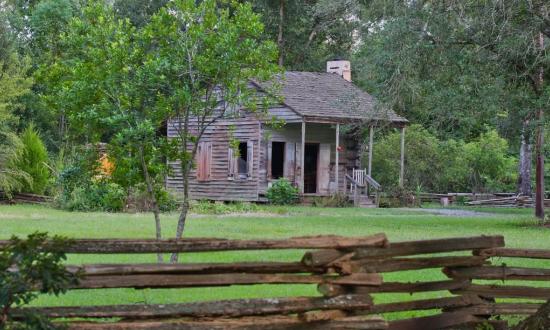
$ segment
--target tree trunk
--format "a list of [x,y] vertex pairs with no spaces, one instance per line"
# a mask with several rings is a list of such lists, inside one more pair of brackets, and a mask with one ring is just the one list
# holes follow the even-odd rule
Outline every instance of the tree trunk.
[[[184,231],[188,213],[189,209],[189,178],[188,178],[190,170],[190,162],[184,163],[184,160],[180,160],[182,165],[183,192],[183,196],[182,207],[178,220],[177,228],[176,233],[176,240],[181,239]],[[178,253],[174,253],[171,255],[170,262],[173,263],[178,263]]]
[[[545,221],[544,206],[544,156],[543,150],[544,146],[544,111],[542,107],[540,107],[537,113],[537,119],[536,142],[535,146],[536,152],[536,186],[535,215],[540,219],[543,225]],[[539,69],[538,88],[539,93],[542,93],[544,81],[543,79],[544,71],[542,65]],[[544,49],[544,37],[542,33],[539,33],[538,44],[539,49],[542,53]]]
[[[140,158],[142,169],[144,176],[146,184],[147,194],[150,200],[155,221],[156,239],[159,240],[162,238],[161,231],[160,212],[156,196],[154,192],[154,188],[148,169],[144,154],[144,147],[140,145],[139,153],[140,151]],[[162,264],[163,261],[163,257],[161,253],[157,253],[157,261]]]
[[521,136],[521,142],[519,156],[519,161],[518,172],[519,170],[517,189],[519,195],[523,196],[527,196],[531,197],[532,193],[531,177],[532,159],[532,146],[530,142],[528,131],[528,126],[529,120],[524,121]]
[[284,52],[283,48],[284,44],[283,30],[284,20],[284,4],[285,0],[280,0],[279,3],[279,20],[278,33],[278,37],[277,41],[279,52],[278,64],[281,68],[284,64]]

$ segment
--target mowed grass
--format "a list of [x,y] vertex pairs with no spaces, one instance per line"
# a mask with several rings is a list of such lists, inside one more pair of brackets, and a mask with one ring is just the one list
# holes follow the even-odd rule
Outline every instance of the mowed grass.
[[[242,239],[283,238],[297,236],[331,234],[350,236],[362,236],[382,232],[386,233],[391,242],[452,237],[500,234],[504,236],[508,247],[550,249],[550,230],[538,227],[530,209],[510,210],[476,209],[488,213],[482,216],[445,216],[410,210],[394,209],[361,209],[351,208],[339,209],[304,207],[290,207],[286,209],[265,207],[262,212],[249,214],[209,215],[191,215],[186,225],[185,237],[212,237]],[[74,238],[154,238],[154,227],[152,214],[123,214],[67,212],[39,206],[18,205],[14,206],[0,206],[0,239],[6,239],[13,235],[24,236],[35,231],[45,231]],[[208,288],[145,290],[121,289],[75,290],[59,297],[41,296],[34,305],[88,305],[183,302],[221,299],[318,295],[314,285],[257,285]],[[179,262],[280,261],[298,261],[305,251],[293,250],[274,251],[250,251],[182,254]],[[69,255],[69,264],[94,263],[123,263],[156,262],[156,255]],[[423,281],[442,280],[446,278],[439,269],[420,270],[384,274],[384,281]],[[446,292],[411,294],[382,294],[374,296],[377,303],[448,296]],[[528,260],[494,259],[493,263],[510,265],[550,268],[550,260]],[[177,219],[177,213],[162,215],[163,235],[168,238],[174,235]],[[427,312],[414,312],[409,315],[423,315]],[[543,286],[547,284],[539,282],[530,284]]]

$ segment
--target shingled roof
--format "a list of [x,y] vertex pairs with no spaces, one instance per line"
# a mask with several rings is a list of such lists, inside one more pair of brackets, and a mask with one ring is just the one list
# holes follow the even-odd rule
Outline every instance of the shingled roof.
[[[284,73],[284,80],[280,76],[276,79],[281,85],[280,93],[285,104],[299,114],[307,118],[323,118],[336,121],[365,120],[387,121],[402,124],[408,121],[389,109],[375,106],[376,101],[372,96],[337,74],[333,73],[303,72],[289,71]],[[260,83],[259,85],[266,88],[270,87],[271,83]]]

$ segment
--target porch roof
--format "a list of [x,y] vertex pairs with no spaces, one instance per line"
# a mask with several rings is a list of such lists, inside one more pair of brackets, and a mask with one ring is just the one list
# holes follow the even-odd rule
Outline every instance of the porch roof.
[[[280,93],[285,104],[307,120],[316,121],[323,121],[346,122],[359,120],[364,121],[383,121],[403,125],[408,122],[405,118],[398,115],[392,110],[381,106],[377,106],[374,97],[362,90],[352,83],[333,73],[286,71],[283,77],[279,76],[275,79],[281,86]],[[261,89],[269,89],[274,82],[255,82]]]

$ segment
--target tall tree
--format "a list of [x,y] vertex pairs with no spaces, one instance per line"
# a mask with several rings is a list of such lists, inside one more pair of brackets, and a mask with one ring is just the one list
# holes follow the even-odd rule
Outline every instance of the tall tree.
[[[47,97],[56,100],[56,105],[65,110],[74,132],[83,136],[87,142],[108,141],[111,147],[109,155],[114,162],[118,174],[123,174],[124,180],[129,187],[144,182],[155,222],[156,239],[162,239],[160,212],[158,198],[166,168],[164,156],[171,156],[167,151],[169,142],[158,131],[170,114],[160,89],[165,83],[165,77],[162,71],[164,60],[155,56],[155,38],[147,27],[137,29],[130,21],[116,18],[113,9],[98,0],[84,9],[82,16],[71,21],[67,31],[61,38],[64,51],[54,64],[57,74],[48,76],[51,94]],[[39,71],[46,71],[48,67],[42,67]],[[159,253],[158,262],[162,261],[162,257]]]
[[360,23],[357,19],[359,15],[360,6],[358,0],[317,0],[313,1],[299,0],[292,1],[282,0],[260,0],[253,2],[255,11],[262,14],[262,20],[266,27],[266,32],[270,39],[277,41],[279,52],[278,64],[289,70],[296,70],[317,71],[324,70],[324,66],[327,59],[350,56],[355,42],[355,33]]
[[[176,140],[182,148],[177,152],[177,159],[180,163],[183,190],[182,207],[177,226],[176,239],[180,239],[183,234],[189,208],[189,175],[193,166],[199,142],[206,129],[220,119],[236,115],[228,110],[234,107],[241,107],[251,111],[260,111],[266,107],[258,107],[259,100],[254,90],[247,87],[251,79],[264,80],[270,78],[277,70],[276,56],[278,50],[273,42],[260,40],[264,29],[259,16],[253,12],[250,4],[211,0],[205,0],[198,4],[192,0],[176,0],[152,18],[148,33],[158,46],[155,58],[162,64],[164,83],[160,89],[161,94],[166,100],[166,106],[172,111],[170,118],[174,123],[173,128],[176,133]],[[171,262],[177,261],[177,254],[172,254]]]
[[[540,33],[548,33],[548,4],[543,1],[498,0],[390,2],[373,0],[368,3],[366,33],[361,54],[370,62],[363,74],[367,77],[374,76],[378,86],[374,85],[383,99],[390,101],[402,111],[412,109],[414,115],[408,117],[426,116],[423,122],[438,133],[450,134],[475,135],[488,124],[503,128],[513,128],[516,137],[523,128],[523,143],[530,144],[526,139],[533,135],[534,128],[543,126],[542,116],[537,116],[538,111],[548,105],[549,95],[548,81],[541,79],[541,68],[547,68],[550,63],[547,47],[540,47],[539,38]],[[537,182],[542,183],[542,170],[537,170]],[[524,160],[525,164],[531,164],[531,160]],[[539,206],[537,216],[542,217]],[[539,184],[538,191],[542,193],[543,189]],[[529,181],[529,177],[524,177],[524,183]],[[368,79],[362,79],[368,87]],[[439,113],[439,119],[432,117]],[[478,123],[478,129],[471,125]]]

